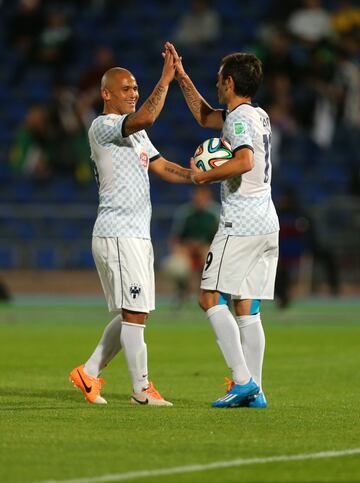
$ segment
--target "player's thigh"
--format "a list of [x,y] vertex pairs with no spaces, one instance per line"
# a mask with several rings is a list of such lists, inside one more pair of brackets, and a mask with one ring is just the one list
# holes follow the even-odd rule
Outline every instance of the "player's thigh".
[[268,299],[273,299],[278,256],[278,233],[271,233],[273,234],[263,235],[262,239],[254,253],[254,257],[250,266],[248,272],[242,281],[238,293],[232,295],[232,299],[257,299],[261,300]]
[[112,313],[124,309],[132,312],[147,313],[155,308],[154,268],[153,270],[154,259],[152,245],[150,240],[131,238],[105,238],[93,237],[93,253],[95,262],[108,304],[109,309]]
[[129,311],[147,313],[155,309],[154,259],[153,248],[150,240],[130,238],[118,238],[119,259],[122,271],[121,275],[122,283],[122,308]]
[[[92,240],[92,252],[95,264],[107,303],[108,305],[109,311],[115,311],[116,304],[115,301],[115,294],[117,291],[117,272],[119,271],[119,267],[116,238],[93,237]],[[121,312],[121,307],[119,309]]]
[[206,290],[212,291],[217,290],[217,284],[218,280],[219,272],[221,268],[222,261],[228,242],[229,236],[217,233],[214,238],[207,254],[202,273],[201,280],[201,289]]
[[273,298],[273,291],[278,255],[278,233],[252,236],[232,236],[222,235],[218,233],[215,237],[208,253],[202,276],[201,288],[205,290],[215,290],[242,299],[266,299]]
[[217,234],[212,243],[206,260],[202,276],[201,289],[214,290],[228,294],[238,294],[243,280],[256,262],[260,248],[261,237],[249,236],[234,236]]

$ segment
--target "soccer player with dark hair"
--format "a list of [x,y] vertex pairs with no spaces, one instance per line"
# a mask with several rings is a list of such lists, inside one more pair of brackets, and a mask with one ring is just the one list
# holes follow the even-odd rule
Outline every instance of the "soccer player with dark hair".
[[[199,302],[211,323],[224,358],[232,373],[226,394],[211,404],[218,408],[247,406],[254,408],[267,408],[267,402],[262,389],[262,368],[265,345],[265,338],[260,316],[260,302],[264,299],[273,299],[278,253],[278,236],[279,226],[277,214],[271,198],[271,158],[270,154],[271,136],[270,120],[266,112],[251,101],[262,81],[261,62],[254,54],[236,53],[228,55],[221,60],[217,85],[219,103],[226,105],[226,110],[212,108],[200,94],[185,71],[180,57],[171,43],[165,45],[172,53],[177,71],[176,76],[188,106],[200,126],[222,130],[222,136],[231,146],[233,158],[215,169],[205,172],[198,169],[192,161],[193,181],[198,185],[221,181],[221,198],[222,206],[218,231],[212,243],[203,269]],[[234,301],[235,318],[226,304],[224,294]]]
[[145,320],[155,306],[153,251],[150,236],[151,205],[148,170],[167,181],[175,183],[191,183],[191,171],[165,159],[152,144],[144,129],[153,125],[163,108],[168,89],[175,73],[173,57],[166,48],[164,55],[164,64],[161,77],[150,96],[136,112],[136,105],[140,95],[135,77],[128,70],[118,67],[111,68],[104,75],[101,82],[101,94],[104,104],[104,113],[94,120],[89,130],[89,138],[95,173],[99,186],[99,208],[93,232],[92,249],[95,262],[110,312],[114,313],[114,318],[107,326],[94,352],[85,364],[73,369],[70,375],[71,380],[83,393],[89,403],[106,404],[106,400],[99,394],[104,381],[98,377],[101,371],[123,347],[133,386],[132,404],[171,406],[158,392],[148,378],[147,347],[144,341]]

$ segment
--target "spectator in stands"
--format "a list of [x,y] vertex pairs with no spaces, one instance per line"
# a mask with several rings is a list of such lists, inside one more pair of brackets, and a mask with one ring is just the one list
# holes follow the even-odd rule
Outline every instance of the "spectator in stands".
[[41,0],[20,0],[18,7],[14,14],[10,19],[8,31],[8,42],[10,47],[14,49],[15,55],[15,63],[12,71],[10,75],[10,82],[15,85],[21,81],[30,64],[35,61],[36,55],[36,51],[40,34],[43,29],[45,20]]
[[339,116],[345,125],[352,129],[360,130],[360,69],[357,57],[359,53],[359,40],[354,36],[348,34],[340,40],[337,51],[337,61],[334,76],[334,85],[340,89],[339,104]]
[[116,63],[115,58],[114,51],[110,47],[103,45],[99,46],[96,46],[92,55],[93,62],[89,69],[82,73],[79,83],[79,91],[86,91],[90,89],[95,89],[101,100],[98,86],[104,73]]
[[56,7],[52,7],[49,11],[46,18],[45,25],[39,37],[39,40],[36,52],[36,58],[40,63],[48,66],[53,72],[56,77],[61,76],[68,60],[69,60],[73,44],[73,33],[67,18],[66,14]]
[[297,80],[298,72],[298,68],[292,48],[292,44],[290,36],[285,30],[279,28],[272,31],[265,40],[263,57],[264,75],[265,79],[270,79],[275,75],[281,74],[287,76],[291,82],[295,82]]
[[292,298],[292,292],[294,284],[294,279],[298,277],[301,260],[306,250],[305,233],[308,226],[308,222],[299,209],[293,190],[285,189],[280,196],[276,205],[279,218],[280,227],[279,238],[279,257],[275,287],[275,293],[278,304],[280,308],[287,308]]
[[191,275],[196,274],[197,288],[210,244],[217,230],[219,221],[220,205],[213,200],[213,194],[211,188],[207,186],[198,186],[193,189],[191,201],[181,206],[176,210],[170,240],[172,252],[163,265],[165,271],[175,284],[179,304],[189,295],[192,284]]
[[20,126],[15,135],[15,140],[10,152],[10,161],[14,173],[37,178],[41,178],[48,177],[50,173],[49,163],[50,137],[48,119],[48,114],[45,108],[39,105],[32,105],[28,111],[24,123]]
[[[323,268],[328,286],[332,295],[338,295],[340,286],[338,268],[334,255],[330,249],[320,242],[312,217],[301,209],[293,189],[284,189],[276,205],[280,223],[279,245],[280,249],[275,291],[279,306],[284,309],[290,304],[295,280],[307,285],[305,289],[310,292],[316,289],[314,281],[314,266],[320,264]],[[303,280],[298,280],[301,272]]]
[[92,171],[90,168],[90,153],[88,145],[87,129],[83,122],[78,104],[78,99],[76,90],[61,82],[58,82],[54,85],[52,98],[49,103],[49,123],[51,132],[52,146],[51,167],[54,174],[68,175],[74,177],[81,182],[86,182],[92,179]]
[[360,5],[355,5],[353,1],[349,0],[337,0],[337,7],[335,11],[332,15],[332,23],[333,27],[337,33],[342,34],[347,34],[353,32],[359,31],[360,27]]
[[8,34],[9,44],[26,57],[31,57],[38,40],[38,36],[43,29],[44,23],[44,15],[40,0],[20,0],[18,7],[9,23]]
[[81,111],[82,111],[83,122],[89,127],[94,118],[102,111],[102,101],[98,87],[104,73],[116,63],[114,52],[110,47],[103,45],[95,48],[92,56],[93,60],[93,63],[89,69],[82,73],[78,86],[80,95],[79,102],[82,107]]
[[203,47],[217,41],[221,35],[221,20],[218,12],[210,7],[208,0],[193,0],[191,4],[191,10],[182,15],[176,28],[174,37],[179,45],[183,47],[193,48],[196,47]]
[[330,14],[322,7],[321,0],[304,0],[304,7],[296,10],[289,17],[287,25],[290,32],[292,34],[297,38],[306,42],[315,43],[327,38],[332,37],[333,31]]

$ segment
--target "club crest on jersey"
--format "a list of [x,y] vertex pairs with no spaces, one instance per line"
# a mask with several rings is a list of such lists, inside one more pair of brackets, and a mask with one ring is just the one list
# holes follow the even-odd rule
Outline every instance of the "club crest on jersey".
[[140,159],[144,167],[147,168],[149,162],[149,158],[148,155],[145,151],[141,151],[140,154]]
[[130,293],[133,299],[135,299],[140,295],[141,291],[141,286],[137,284],[133,283],[132,283],[130,287]]
[[235,135],[239,135],[244,134],[247,130],[247,126],[245,123],[241,122],[235,122],[234,125],[234,133]]

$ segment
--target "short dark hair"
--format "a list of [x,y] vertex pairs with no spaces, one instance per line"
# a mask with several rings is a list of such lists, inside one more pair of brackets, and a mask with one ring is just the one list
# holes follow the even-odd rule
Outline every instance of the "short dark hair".
[[263,76],[262,71],[262,64],[260,60],[256,55],[247,53],[232,53],[222,58],[221,62],[222,74],[224,80],[230,76],[232,77],[235,87],[235,94],[246,97],[253,97],[256,93],[262,81]]

